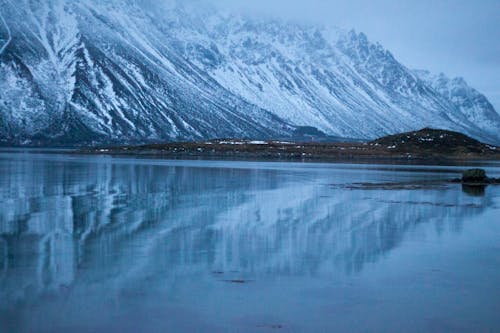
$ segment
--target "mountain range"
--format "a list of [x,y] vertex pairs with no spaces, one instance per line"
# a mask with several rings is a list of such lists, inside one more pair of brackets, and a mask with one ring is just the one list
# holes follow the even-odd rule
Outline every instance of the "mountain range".
[[407,68],[380,44],[371,42],[365,34],[336,28],[273,20],[221,12],[213,8],[170,1],[151,7],[137,1],[99,0],[0,0],[0,143],[32,145],[80,145],[102,143],[125,143],[194,140],[228,137],[259,139],[293,137],[300,129],[311,128],[329,136],[368,139],[428,127],[458,131],[489,143],[500,144],[500,116],[485,96],[467,84],[464,80]]

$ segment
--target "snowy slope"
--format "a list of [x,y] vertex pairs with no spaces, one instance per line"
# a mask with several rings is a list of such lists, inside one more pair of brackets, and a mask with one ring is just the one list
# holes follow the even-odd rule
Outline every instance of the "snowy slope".
[[485,96],[467,84],[463,78],[455,78],[451,79],[444,74],[434,75],[427,71],[415,71],[415,73],[442,96],[451,101],[454,107],[460,111],[471,122],[475,124],[488,133],[496,133],[500,132],[500,128],[498,124],[498,114],[492,105]]
[[460,131],[489,142],[499,142],[500,117],[485,97],[459,80],[438,80],[422,72],[410,71],[379,45],[370,43],[365,35],[336,29],[254,19],[217,12],[209,8],[190,8],[173,3],[151,10],[130,1],[8,0],[0,0],[0,139],[5,142],[24,143],[48,143],[131,142],[229,137],[269,138],[289,136],[297,126],[314,126],[330,135],[349,137],[369,138],[431,126]]

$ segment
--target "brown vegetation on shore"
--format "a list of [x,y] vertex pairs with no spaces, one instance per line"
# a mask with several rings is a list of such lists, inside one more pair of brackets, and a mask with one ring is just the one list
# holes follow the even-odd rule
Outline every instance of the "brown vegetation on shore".
[[199,142],[183,142],[136,146],[130,146],[106,148],[99,148],[81,151],[85,153],[123,155],[143,155],[167,158],[232,158],[302,160],[392,159],[500,159],[500,148],[495,146],[482,143],[457,132],[429,129],[384,137],[371,142],[337,142],[333,143],[325,142],[313,142],[269,141],[257,141],[233,139],[222,139]]

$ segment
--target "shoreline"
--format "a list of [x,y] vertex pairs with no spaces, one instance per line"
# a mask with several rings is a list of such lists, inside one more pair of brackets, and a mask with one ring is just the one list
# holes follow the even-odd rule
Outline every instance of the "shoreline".
[[380,163],[387,164],[432,164],[437,165],[456,164],[487,161],[500,161],[500,153],[495,151],[481,154],[475,153],[440,154],[433,151],[423,150],[402,151],[389,148],[379,144],[346,142],[342,143],[317,143],[275,142],[233,141],[229,142],[185,142],[138,146],[106,147],[100,147],[88,149],[78,149],[69,153],[73,154],[90,155],[125,156],[178,160],[182,159],[195,160],[221,160],[254,161],[295,162],[355,163],[360,164]]
[[[307,139],[271,139],[259,140],[231,138],[224,138],[194,141],[140,144],[136,145],[132,143],[84,146],[67,149],[59,147],[49,148],[45,147],[25,148],[41,152],[61,152],[71,154],[92,155],[127,156],[177,160],[181,159],[196,160],[215,160],[307,162],[346,163],[421,164],[443,165],[450,164],[458,165],[481,161],[500,161],[500,146],[484,143],[460,133],[446,130],[426,128],[416,131],[396,134],[383,137],[370,142],[345,139],[345,141],[318,141],[312,137]],[[13,151],[24,149],[11,147]]]
[[128,158],[147,159],[171,161],[216,161],[239,162],[272,162],[295,163],[315,163],[338,164],[360,164],[409,165],[450,166],[484,165],[485,163],[500,164],[500,157],[486,156],[477,155],[464,157],[448,156],[439,156],[419,157],[415,156],[409,157],[398,155],[389,156],[387,155],[368,155],[332,156],[319,155],[307,156],[291,156],[261,155],[241,153],[231,154],[210,154],[190,153],[168,154],[157,151],[142,151],[128,150],[125,152],[107,148],[88,149],[31,148],[16,148],[1,147],[0,153],[8,153],[55,154],[59,154],[71,156],[105,156],[115,158]]

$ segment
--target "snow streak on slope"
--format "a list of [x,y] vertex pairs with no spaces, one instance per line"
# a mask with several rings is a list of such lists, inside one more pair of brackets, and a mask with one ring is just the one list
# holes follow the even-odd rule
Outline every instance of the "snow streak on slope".
[[0,55],[1,55],[10,43],[12,39],[10,29],[0,12],[0,20],[1,22],[4,26],[6,30],[7,35],[7,39],[6,40],[0,49]]
[[328,134],[338,136],[368,138],[430,126],[460,131],[489,142],[499,142],[500,118],[484,96],[464,84],[448,88],[406,68],[378,44],[371,44],[364,34],[333,29],[221,14],[209,8],[189,8],[174,2],[150,12],[133,1],[113,1],[24,0],[16,2],[3,0],[0,12],[8,38],[0,53],[0,139],[8,142],[30,140],[43,143],[68,143],[149,141],[233,137],[269,138],[291,135],[297,126],[314,126]]

